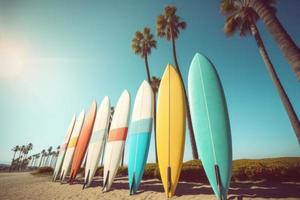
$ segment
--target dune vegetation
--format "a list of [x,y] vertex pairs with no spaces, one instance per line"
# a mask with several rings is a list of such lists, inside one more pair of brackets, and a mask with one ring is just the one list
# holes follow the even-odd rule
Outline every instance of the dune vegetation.
[[[300,181],[300,157],[283,157],[281,158],[253,159],[248,159],[234,160],[232,168],[232,181],[296,181]],[[192,160],[184,163],[181,172],[180,181],[188,181],[197,182],[208,183],[202,164],[200,160]],[[156,164],[152,163],[148,163],[145,167],[143,178],[144,180],[149,179],[155,178],[160,179],[159,171]],[[53,171],[53,169],[49,167],[43,167],[31,173],[35,175],[38,174],[51,174]],[[119,167],[118,171],[117,176],[127,176],[127,167]],[[98,176],[102,176],[103,172],[103,167],[99,167],[95,175]],[[79,171],[83,175],[84,171],[83,168]]]
[[[269,181],[300,181],[300,157],[286,157],[284,158],[279,158],[257,159],[245,159],[237,160],[233,161],[232,172],[232,181],[258,181],[262,180]],[[180,177],[180,181],[188,181],[208,183],[202,164],[200,160],[192,160],[184,163],[182,169]],[[145,166],[145,169],[143,179],[149,179],[156,178],[160,179],[159,171],[154,163],[150,163]],[[120,167],[118,171],[118,176],[127,176],[127,167]],[[102,175],[103,171],[103,167],[99,167],[97,171],[97,175]]]

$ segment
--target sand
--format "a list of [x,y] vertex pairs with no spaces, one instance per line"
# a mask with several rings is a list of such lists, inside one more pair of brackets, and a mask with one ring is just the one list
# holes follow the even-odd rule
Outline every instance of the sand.
[[[164,194],[162,186],[159,180],[155,179],[143,181],[138,194],[129,196],[128,190],[127,177],[119,177],[112,186],[112,190],[106,193],[102,193],[100,185],[102,185],[102,181],[100,177],[96,178],[91,187],[82,190],[82,179],[72,185],[66,184],[62,184],[58,182],[51,182],[51,176],[47,175],[32,175],[28,172],[22,172],[18,173],[0,173],[0,200],[36,199],[50,200],[55,199],[96,199],[107,200],[116,199],[120,200],[124,199],[137,200],[147,199],[148,200],[154,200],[167,199]],[[254,199],[258,200],[265,199],[300,199],[300,182],[296,183],[286,182],[282,183],[245,182],[241,183],[232,183],[231,186],[228,199],[234,199],[241,200]],[[198,183],[194,183],[180,182],[178,186],[176,196],[170,199],[199,200],[205,200],[216,199],[209,185]]]

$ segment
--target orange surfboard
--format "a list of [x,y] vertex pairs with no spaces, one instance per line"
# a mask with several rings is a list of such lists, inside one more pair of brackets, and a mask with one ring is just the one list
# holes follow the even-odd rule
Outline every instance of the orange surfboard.
[[96,114],[96,108],[97,106],[95,100],[92,104],[88,113],[86,116],[80,135],[78,139],[77,145],[75,150],[71,167],[70,178],[70,182],[71,182],[76,178],[77,174],[79,171],[80,167],[85,155],[89,142],[91,136],[94,123]]

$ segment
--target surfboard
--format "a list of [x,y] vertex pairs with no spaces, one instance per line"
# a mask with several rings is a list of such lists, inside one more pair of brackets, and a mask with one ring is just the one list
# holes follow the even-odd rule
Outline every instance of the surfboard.
[[118,168],[120,164],[121,158],[124,148],[127,135],[128,127],[128,122],[130,106],[130,95],[126,89],[121,95],[116,106],[113,118],[111,124],[108,137],[105,151],[104,170],[103,187],[103,191],[108,191],[110,188],[116,175]]
[[217,198],[224,200],[226,199],[231,176],[232,160],[232,147],[230,126],[226,102],[221,81],[215,68],[211,61],[206,57],[198,53],[193,58],[189,71],[188,80],[189,98],[191,111],[192,121],[194,129],[196,144],[199,151],[203,166],[210,183]]
[[94,176],[95,173],[98,166],[99,160],[102,153],[105,140],[106,136],[108,132],[108,125],[110,114],[110,101],[108,96],[105,96],[102,101],[100,106],[98,109],[95,121],[91,138],[88,146],[86,162],[85,171],[85,176],[84,187],[90,185]]
[[78,137],[79,137],[84,119],[84,110],[82,110],[77,119],[72,132],[70,140],[68,144],[64,160],[63,162],[61,171],[60,176],[60,180],[63,182],[70,169],[71,164],[73,157],[75,148],[77,144]]
[[153,116],[153,106],[154,100],[153,93],[152,89],[150,85],[147,81],[143,81],[139,88],[136,96],[132,114],[131,121],[129,128],[128,139],[128,147],[129,149],[128,154],[129,158],[128,165],[128,174],[130,194],[134,194],[137,190],[140,184],[143,175],[144,169],[148,156],[152,128]]
[[72,161],[70,176],[70,184],[75,179],[77,175],[85,155],[91,136],[95,119],[96,113],[97,105],[95,101],[94,100],[88,112],[84,121],[80,135],[75,149],[74,156],[73,160]]
[[62,165],[65,155],[67,147],[68,144],[73,130],[76,119],[76,117],[74,114],[73,116],[67,130],[66,137],[65,135],[64,141],[61,145],[59,150],[59,154],[57,158],[53,174],[53,181],[57,181],[56,180],[61,169]]
[[165,70],[160,84],[158,98],[156,125],[158,163],[163,186],[167,197],[171,197],[175,194],[176,189],[182,166],[183,157],[185,140],[185,119],[186,113],[185,108],[184,89],[180,78],[176,70],[169,64],[168,64]]

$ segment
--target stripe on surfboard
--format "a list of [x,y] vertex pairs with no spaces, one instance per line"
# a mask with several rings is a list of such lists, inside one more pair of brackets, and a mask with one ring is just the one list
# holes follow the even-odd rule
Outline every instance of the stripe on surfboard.
[[137,120],[132,122],[130,125],[130,134],[146,133],[151,132],[150,128],[152,127],[152,123],[153,119],[151,118],[147,118],[145,119]]
[[102,142],[102,137],[106,131],[106,129],[100,129],[102,130],[98,130],[93,133],[92,136],[90,140],[90,144],[97,142],[101,140]]
[[109,134],[108,140],[109,142],[112,141],[123,141],[121,140],[125,141],[127,136],[128,127],[124,127],[120,128],[117,128],[110,131]]
[[68,148],[72,148],[76,146],[78,138],[79,137],[74,137],[70,139],[68,146]]

